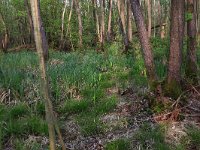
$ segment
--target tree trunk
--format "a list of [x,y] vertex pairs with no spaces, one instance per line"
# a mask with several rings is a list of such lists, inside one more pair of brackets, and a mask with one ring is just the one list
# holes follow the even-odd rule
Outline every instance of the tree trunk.
[[113,0],[109,0],[109,14],[108,21],[108,25],[107,38],[108,42],[110,42],[111,38],[111,30],[112,16],[112,8]]
[[118,0],[117,3],[118,10],[120,18],[119,17],[120,21],[120,25],[122,29],[121,30],[124,43],[125,47],[125,52],[127,52],[129,47],[128,37],[126,29],[126,23],[125,19],[126,21],[125,16],[125,0]]
[[79,0],[74,0],[76,8],[77,15],[78,15],[79,29],[79,45],[80,49],[82,46],[82,42],[83,28],[82,24],[81,11],[79,5]]
[[131,43],[133,38],[132,35],[133,34],[132,31],[132,14],[130,2],[129,0],[127,2],[127,31],[128,39],[129,43]]
[[104,47],[105,33],[105,9],[104,11],[105,7],[105,1],[103,0],[100,1],[101,9],[101,21],[100,36],[100,40],[101,50],[104,51]]
[[29,5],[28,0],[24,0],[24,4],[26,8],[28,18],[29,24],[30,39],[30,43],[28,44],[31,44],[33,42],[34,38],[33,24],[31,13],[31,9]]
[[162,25],[162,11],[163,13],[162,8],[160,2],[160,0],[158,0],[158,17],[160,26],[159,31],[161,40],[162,39],[164,38],[164,27]]
[[154,0],[153,1],[153,28],[154,26],[153,35],[155,38],[156,34],[156,27],[155,29],[156,23],[156,17],[157,19],[156,13],[156,9],[157,9],[156,5],[156,1]]
[[181,72],[182,50],[183,48],[184,26],[184,12],[185,0],[171,0],[171,17],[170,36],[170,51],[168,68],[167,85],[167,89],[170,95],[173,94],[177,94],[173,96],[177,96],[178,93],[179,95],[180,90]]
[[72,15],[73,8],[74,4],[74,0],[71,1],[71,6],[69,14],[67,28],[66,36],[67,38],[70,30],[70,23]]
[[139,0],[130,0],[133,14],[134,16],[136,25],[138,30],[139,36],[139,38],[143,54],[145,63],[146,71],[147,69],[147,74],[150,84],[156,80],[157,80],[156,74],[155,73],[155,69],[153,59],[153,54],[151,48],[149,39],[144,20],[141,8],[139,2]]
[[64,45],[64,23],[65,15],[67,4],[67,0],[65,0],[64,2],[63,13],[62,11],[61,25],[61,31],[60,44],[59,49],[63,49]]
[[2,43],[0,43],[4,53],[8,52],[7,51],[9,40],[8,34],[8,30],[3,17],[1,13],[0,14],[0,21],[1,21],[3,25],[4,34],[3,34],[1,38],[0,36],[1,41],[0,42]]
[[34,28],[34,32],[36,47],[38,54],[40,62],[41,80],[41,86],[43,97],[45,101],[46,119],[48,123],[49,135],[50,148],[51,150],[55,150],[56,149],[55,142],[55,134],[53,114],[52,105],[50,100],[49,91],[48,79],[46,73],[46,67],[44,57],[44,46],[45,48],[47,43],[44,43],[44,41],[46,41],[44,34],[42,32],[43,30],[41,20],[38,0],[31,0],[31,7],[33,22]]
[[148,14],[148,37],[151,37],[151,28],[152,24],[151,13],[151,0],[147,0],[147,4]]
[[94,20],[96,27],[96,32],[99,43],[100,41],[100,32],[99,19],[97,11],[97,5],[96,0],[92,0],[93,6],[93,14]]
[[[45,33],[41,20],[41,16],[37,14],[40,14],[40,4],[38,0],[31,0],[31,5],[31,9],[33,9],[32,7],[34,7],[34,8],[36,12],[35,12],[38,16],[38,20],[40,21],[38,21],[40,28],[40,30],[39,30],[41,34],[42,46],[43,53],[42,53],[45,60],[46,61],[47,61],[49,57],[48,48],[48,44],[46,38]],[[32,14],[32,20],[35,19],[33,15],[33,11]],[[38,30],[34,27],[34,34],[35,34],[35,30]],[[38,4],[37,5],[37,6],[34,5]]]
[[187,34],[188,38],[187,49],[187,67],[186,74],[189,76],[187,77],[194,78],[197,74],[197,64],[196,47],[196,32],[197,34],[196,25],[196,8],[195,6],[196,0],[187,0],[187,13],[190,14],[191,14],[191,19],[190,17],[188,21],[187,19]]

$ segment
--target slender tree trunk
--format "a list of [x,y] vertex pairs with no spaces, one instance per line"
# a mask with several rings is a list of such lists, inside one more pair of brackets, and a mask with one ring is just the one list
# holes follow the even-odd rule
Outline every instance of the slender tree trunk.
[[158,0],[158,16],[160,27],[159,29],[160,37],[161,38],[163,39],[164,37],[164,30],[163,32],[164,28],[162,25],[163,21],[162,23],[162,8],[160,2],[160,0]]
[[148,37],[151,37],[151,29],[152,25],[151,12],[151,0],[147,0],[148,16]]
[[96,32],[99,43],[100,41],[100,30],[99,21],[99,17],[97,11],[97,5],[96,0],[92,0],[93,6],[93,14],[94,20],[96,27]]
[[129,43],[131,43],[133,38],[132,35],[133,34],[132,31],[133,33],[132,28],[132,14],[130,1],[128,0],[127,3],[127,31],[128,39]]
[[[48,48],[48,46],[45,34],[44,29],[42,24],[40,15],[37,14],[40,14],[40,4],[38,0],[31,0],[31,10],[33,6],[35,10],[36,11],[38,11],[34,13],[38,13],[35,15],[38,15],[40,30],[42,42],[43,58],[44,56],[45,61],[47,61],[49,57]],[[35,19],[33,15],[33,12],[32,15],[32,20]],[[35,27],[34,29],[34,35],[35,33]],[[37,5],[37,6],[34,5],[38,4]]]
[[65,15],[67,4],[67,0],[64,1],[64,6],[62,14],[61,23],[61,31],[60,44],[59,48],[62,49],[63,49],[64,45],[64,23]]
[[79,27],[79,45],[80,49],[82,46],[82,42],[83,28],[82,24],[81,11],[79,5],[79,0],[74,0],[75,4],[78,17]]
[[157,18],[156,13],[157,7],[156,6],[156,2],[157,1],[153,0],[153,20],[154,18],[153,23],[153,28],[154,26],[153,31],[154,31],[153,34],[154,38],[156,35],[156,27],[155,29],[156,25],[156,18]]
[[46,118],[48,125],[49,136],[50,150],[54,150],[56,149],[55,138],[55,131],[57,132],[60,142],[62,146],[62,150],[66,150],[65,145],[63,141],[62,136],[60,132],[59,128],[56,121],[56,117],[54,115],[52,103],[50,99],[49,90],[49,84],[48,77],[46,73],[46,66],[44,56],[44,47],[46,47],[46,38],[44,34],[41,32],[43,31],[41,18],[40,16],[40,12],[39,1],[37,0],[30,0],[32,17],[33,21],[34,33],[36,47],[39,58],[40,63],[39,64],[41,75],[41,85],[42,95],[44,99],[45,105]]
[[125,52],[127,52],[129,47],[128,35],[127,34],[126,27],[126,23],[125,19],[126,21],[125,16],[125,0],[118,0],[117,3],[118,10],[120,18],[120,25],[122,29],[121,28],[122,34],[122,35],[124,42],[125,48]]
[[24,0],[24,2],[26,9],[29,23],[29,27],[30,37],[30,44],[33,42],[34,38],[33,24],[31,13],[30,9],[31,11],[31,9],[29,5],[28,0]]
[[139,2],[139,0],[130,0],[133,14],[135,19],[135,22],[138,30],[139,36],[139,38],[144,58],[146,70],[147,70],[147,75],[149,79],[150,83],[150,84],[156,80],[157,80],[156,74],[155,73],[155,69],[153,59],[153,54],[151,48],[149,39],[144,20],[141,8]]
[[67,27],[66,38],[68,36],[70,28],[70,23],[72,15],[73,8],[74,4],[74,0],[72,0],[71,3],[70,13],[69,14]]
[[4,32],[3,36],[2,34],[1,40],[0,43],[1,41],[1,46],[3,50],[4,53],[8,52],[7,51],[9,41],[8,30],[3,17],[1,13],[0,14],[0,21],[2,22],[4,30],[3,28]]
[[197,34],[196,25],[196,8],[195,6],[196,0],[187,0],[187,13],[192,15],[192,18],[187,21],[187,31],[188,41],[187,45],[188,47],[187,53],[188,51],[187,60],[187,68],[186,72],[188,76],[194,78],[197,74],[197,64],[196,47],[196,32]]
[[180,89],[181,73],[182,52],[183,46],[184,27],[184,12],[185,0],[171,0],[171,17],[170,36],[170,51],[168,69],[167,83],[168,85],[167,86],[169,94],[179,94],[178,91],[179,93],[178,89]]
[[109,0],[109,14],[108,21],[108,25],[107,38],[108,42],[110,42],[111,36],[111,30],[112,16],[112,8],[113,0]]
[[49,90],[48,79],[46,73],[46,69],[44,57],[44,47],[46,47],[46,43],[44,43],[45,39],[45,38],[44,34],[41,33],[43,29],[42,30],[42,26],[39,7],[39,1],[37,0],[31,0],[31,6],[34,29],[34,32],[36,47],[38,54],[40,62],[41,80],[42,92],[45,102],[46,115],[46,119],[48,123],[49,134],[50,148],[51,150],[55,150],[56,149],[55,142],[55,132],[54,125],[53,112],[49,94]]
[[104,11],[105,7],[105,1],[103,0],[100,1],[101,9],[101,21],[100,36],[100,40],[101,50],[104,51],[104,47],[105,33],[105,9]]

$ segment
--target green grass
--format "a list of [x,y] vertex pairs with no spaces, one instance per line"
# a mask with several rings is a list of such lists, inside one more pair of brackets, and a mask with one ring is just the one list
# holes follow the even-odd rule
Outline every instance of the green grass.
[[79,113],[87,110],[90,105],[91,101],[87,100],[82,100],[78,101],[80,100],[70,99],[72,100],[68,100],[62,105],[64,106],[62,106],[60,111],[63,113],[73,114],[75,113]]
[[200,129],[196,127],[190,127],[189,129],[188,127],[187,134],[190,141],[190,144],[191,146],[197,148],[195,149],[200,149]]
[[133,139],[138,141],[141,146],[142,149],[146,149],[148,144],[149,143],[152,147],[155,150],[169,150],[170,148],[169,149],[167,142],[166,144],[164,138],[164,133],[163,129],[159,127],[153,128],[149,125],[148,124],[144,124],[140,129],[134,136]]
[[122,139],[118,139],[118,140],[113,141],[106,144],[105,149],[106,150],[130,150],[130,142],[127,140]]
[[[124,87],[127,85],[127,81],[132,78],[129,73],[129,71],[124,72],[125,68],[130,70],[132,69],[131,58],[121,54],[116,48],[117,44],[110,45],[107,46],[109,54],[98,54],[94,51],[76,52],[65,54],[67,53],[55,52],[50,52],[50,59],[47,65],[47,72],[49,76],[51,93],[54,106],[59,113],[61,115],[65,116],[74,115],[81,128],[82,133],[85,135],[92,135],[104,132],[105,127],[100,120],[101,116],[113,110],[116,106],[117,102],[117,98],[113,96],[107,98],[106,93],[107,88],[109,88],[120,85]],[[19,138],[26,134],[31,133],[38,135],[43,135],[47,134],[47,129],[45,121],[44,123],[45,109],[44,104],[40,95],[39,88],[39,77],[38,60],[37,55],[33,52],[21,52],[17,53],[11,53],[1,56],[0,65],[0,87],[5,90],[10,89],[13,98],[17,99],[17,106],[4,106],[0,107],[0,112],[4,112],[0,116],[1,122],[5,122],[1,128],[3,133],[0,139],[3,139],[3,136],[15,136]],[[41,100],[29,105],[27,101],[36,99],[34,98]],[[76,99],[76,96],[80,96],[82,99]],[[59,63],[51,63],[56,60]]]
[[[105,53],[97,53],[93,50],[78,51],[69,53],[55,52],[51,51],[49,60],[47,63],[47,72],[49,77],[50,89],[53,105],[56,111],[65,119],[70,116],[74,117],[81,129],[83,136],[94,135],[106,132],[106,126],[101,121],[102,116],[114,110],[118,102],[117,96],[107,95],[107,89],[113,87],[121,89],[125,89],[130,86],[138,87],[143,86],[147,86],[147,77],[145,67],[138,42],[134,44],[134,50],[130,50],[129,54],[121,54],[120,44],[116,42],[112,44],[107,44],[105,47]],[[38,60],[36,53],[24,51],[26,52],[12,53],[5,54],[0,56],[0,90],[10,91],[11,100],[16,100],[17,105],[11,106],[0,105],[0,143],[3,143],[5,137],[13,136],[18,138],[20,143],[22,137],[29,133],[39,135],[47,135],[47,128],[45,120],[45,109],[43,100],[40,94]],[[156,69],[160,80],[164,80],[166,76],[166,60],[168,57],[169,41],[168,39],[162,40],[155,38],[151,40],[153,49]],[[142,146],[145,147],[145,141],[150,139],[158,143],[156,149],[163,148],[167,148],[163,140],[163,136],[159,130],[146,128],[138,133],[137,139],[141,141]],[[114,145],[123,145],[123,141],[119,141],[107,147],[116,147]],[[192,134],[194,139],[192,141],[196,142],[195,137],[199,137]],[[28,103],[29,101],[33,102],[32,104]],[[198,52],[198,58],[200,56]]]

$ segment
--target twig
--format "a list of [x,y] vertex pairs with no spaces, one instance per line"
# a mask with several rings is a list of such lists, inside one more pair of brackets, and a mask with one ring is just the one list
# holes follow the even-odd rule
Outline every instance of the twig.
[[198,92],[198,90],[192,85],[191,85],[195,92],[200,96],[200,92]]

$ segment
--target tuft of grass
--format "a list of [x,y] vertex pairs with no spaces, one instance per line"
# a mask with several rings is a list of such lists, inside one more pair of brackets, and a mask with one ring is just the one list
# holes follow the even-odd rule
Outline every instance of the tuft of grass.
[[144,124],[136,134],[135,134],[133,138],[140,143],[142,149],[147,149],[147,146],[150,144],[154,150],[169,150],[169,148],[167,144],[166,145],[164,138],[165,140],[164,135],[162,129],[159,127],[153,128],[149,125],[148,124]]
[[22,117],[26,115],[28,115],[30,110],[29,110],[27,105],[23,103],[20,103],[15,106],[11,108],[10,109],[9,113],[9,117],[14,119]]
[[35,110],[36,114],[43,116],[45,116],[45,106],[44,102],[38,102],[35,106]]
[[16,120],[9,120],[9,122],[7,124],[7,134],[9,135],[13,135],[18,137],[20,136],[24,136],[22,135],[27,134],[44,135],[48,135],[48,128],[46,122],[40,118],[36,116],[30,116],[32,117],[23,118]]
[[26,150],[26,147],[23,141],[22,140],[17,138],[17,139],[14,140],[14,145],[16,150]]
[[25,119],[24,121],[24,125],[28,126],[26,127],[28,132],[36,135],[48,135],[48,127],[46,121],[45,121],[37,116],[32,116],[30,117]]
[[116,109],[117,102],[117,98],[114,96],[108,98],[104,100],[103,100],[95,105],[94,107],[94,111],[96,112],[97,115],[107,114],[105,113],[112,111],[115,107]]
[[114,141],[113,141],[106,144],[105,149],[106,150],[130,150],[130,142],[127,140],[123,139],[119,139]]
[[200,149],[200,129],[196,127],[190,127],[189,129],[188,127],[187,133],[188,137],[190,140],[190,144],[193,148],[194,146],[194,150],[196,147],[196,149]]
[[70,113],[68,114],[75,113],[79,113],[87,110],[90,105],[91,102],[88,100],[80,100],[80,101],[73,99],[69,100],[66,101],[61,109],[61,112],[64,113]]
[[81,128],[81,131],[84,136],[96,135],[104,132],[104,126],[100,120],[100,116],[97,116],[93,113],[89,112],[87,113],[83,113],[76,118],[76,119],[78,123]]

